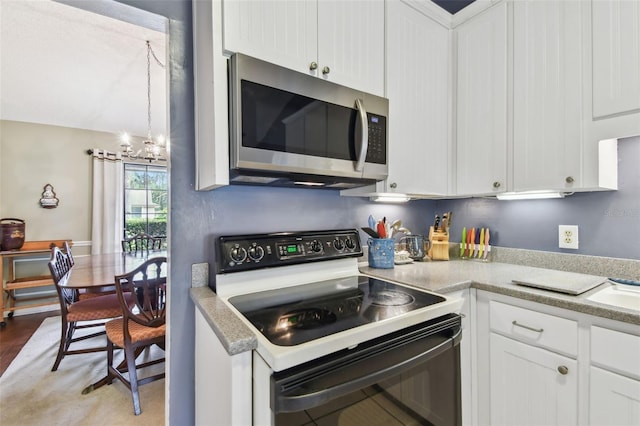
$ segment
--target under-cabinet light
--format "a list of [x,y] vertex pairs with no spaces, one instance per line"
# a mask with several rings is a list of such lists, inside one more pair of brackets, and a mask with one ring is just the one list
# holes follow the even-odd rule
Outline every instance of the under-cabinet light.
[[533,191],[529,192],[525,192],[505,193],[496,195],[498,200],[516,200],[539,199],[564,198],[565,193],[557,192]]
[[410,201],[411,199],[410,197],[404,194],[387,194],[383,195],[374,196],[370,197],[370,201],[386,203],[404,203]]
[[320,182],[311,182],[299,181],[295,181],[294,183],[295,185],[310,186],[325,186],[325,184]]

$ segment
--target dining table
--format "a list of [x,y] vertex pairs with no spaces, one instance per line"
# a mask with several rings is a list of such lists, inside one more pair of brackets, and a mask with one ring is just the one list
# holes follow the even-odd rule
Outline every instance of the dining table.
[[85,256],[74,257],[74,263],[67,281],[61,284],[61,286],[71,288],[84,289],[88,291],[99,291],[103,288],[115,285],[114,276],[124,274],[133,270],[151,258],[168,256],[166,250],[159,251],[145,251],[134,253],[118,253],[96,254]]

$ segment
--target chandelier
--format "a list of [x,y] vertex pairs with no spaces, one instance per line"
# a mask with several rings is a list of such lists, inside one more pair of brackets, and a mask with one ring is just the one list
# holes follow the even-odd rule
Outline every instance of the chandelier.
[[149,40],[146,41],[147,51],[147,136],[143,141],[144,147],[136,152],[133,150],[130,138],[126,133],[122,135],[120,144],[123,155],[129,158],[134,159],[139,158],[150,161],[161,160],[166,160],[167,143],[161,134],[155,141],[152,136],[151,125],[151,63],[150,59],[152,55],[154,60],[160,67],[165,68],[165,66],[160,62],[152,48]]

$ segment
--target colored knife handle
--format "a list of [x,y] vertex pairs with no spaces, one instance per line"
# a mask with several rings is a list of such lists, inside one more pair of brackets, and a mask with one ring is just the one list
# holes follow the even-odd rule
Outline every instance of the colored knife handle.
[[466,232],[466,227],[463,227],[461,239],[460,256],[461,257],[463,257],[465,253],[466,245],[466,236],[467,230]]
[[485,228],[481,228],[479,242],[479,247],[478,258],[482,258],[483,256],[484,248],[485,232]]
[[484,259],[487,259],[490,247],[490,241],[489,243],[490,237],[490,233],[489,228],[486,228],[485,235],[485,246]]

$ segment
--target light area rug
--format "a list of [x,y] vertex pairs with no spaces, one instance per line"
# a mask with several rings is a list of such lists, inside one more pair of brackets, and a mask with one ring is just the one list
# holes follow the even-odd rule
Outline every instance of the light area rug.
[[[107,367],[106,352],[100,352],[65,356],[56,372],[51,371],[59,345],[61,321],[59,317],[47,317],[0,378],[0,425],[5,426],[21,425],[164,425],[165,380],[158,380],[139,387],[142,414],[134,416],[131,394],[128,388],[116,378],[111,385],[106,385],[85,395],[80,394],[84,388],[105,376]],[[140,355],[139,359],[156,359],[165,355],[162,350],[154,346]],[[107,341],[104,335],[75,344],[97,346]],[[161,363],[139,371],[146,375],[162,370],[165,364]],[[123,358],[122,350],[116,352],[117,363]]]

